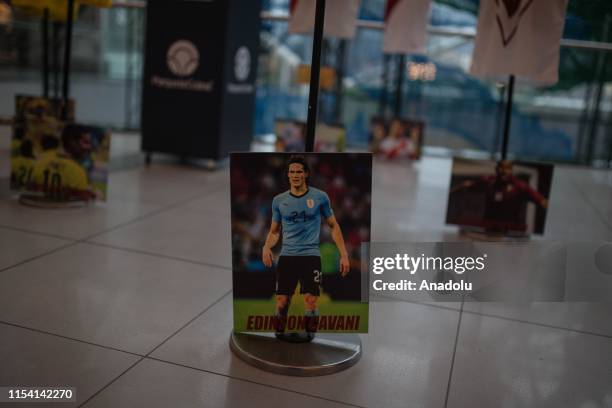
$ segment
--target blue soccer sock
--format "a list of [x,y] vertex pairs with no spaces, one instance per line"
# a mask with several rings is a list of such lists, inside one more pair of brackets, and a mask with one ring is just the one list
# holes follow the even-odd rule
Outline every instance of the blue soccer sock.
[[319,313],[318,309],[314,309],[316,310],[306,310],[305,313],[305,328],[306,332],[312,333],[316,333],[317,329],[319,318]]
[[279,309],[277,307],[275,314],[275,329],[276,333],[282,333],[285,331],[287,323],[287,316],[289,308],[289,302],[286,303],[288,304],[284,307]]

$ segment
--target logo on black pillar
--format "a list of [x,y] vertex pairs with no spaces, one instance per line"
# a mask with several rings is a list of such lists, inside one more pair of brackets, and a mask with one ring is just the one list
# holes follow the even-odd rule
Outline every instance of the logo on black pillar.
[[247,47],[243,46],[236,51],[234,59],[234,72],[235,76],[238,81],[243,81],[247,79],[249,75],[251,66],[251,58],[250,53]]
[[183,77],[193,74],[199,65],[199,52],[195,45],[190,41],[182,39],[174,42],[168,49],[166,57],[168,69],[175,75]]
[[234,76],[235,82],[229,81],[227,84],[227,92],[231,94],[252,94],[254,91],[254,86],[252,83],[246,82],[249,77],[251,70],[251,55],[249,49],[245,46],[240,46],[237,50],[234,56]]

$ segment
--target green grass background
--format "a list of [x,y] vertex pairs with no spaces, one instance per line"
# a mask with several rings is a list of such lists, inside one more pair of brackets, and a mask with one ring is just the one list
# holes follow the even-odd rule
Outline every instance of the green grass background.
[[[332,301],[327,294],[322,294],[317,303],[320,315],[335,316],[345,316],[360,315],[359,330],[344,330],[340,332],[368,333],[368,303],[352,301]],[[234,299],[233,303],[234,323],[234,330],[238,332],[246,331],[247,325],[247,319],[249,315],[273,315],[275,310],[275,296],[267,300],[257,299]],[[288,315],[304,316],[304,303],[302,295],[293,295]],[[329,330],[321,330],[321,332],[332,332]]]

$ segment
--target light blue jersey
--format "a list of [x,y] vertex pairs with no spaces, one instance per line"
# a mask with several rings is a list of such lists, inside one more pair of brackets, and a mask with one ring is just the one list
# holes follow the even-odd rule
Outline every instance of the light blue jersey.
[[319,240],[321,221],[321,217],[326,219],[333,215],[329,199],[326,193],[310,186],[303,196],[296,196],[287,191],[276,196],[272,202],[272,219],[276,222],[281,222],[282,230],[282,245],[281,256],[320,256],[319,245]]

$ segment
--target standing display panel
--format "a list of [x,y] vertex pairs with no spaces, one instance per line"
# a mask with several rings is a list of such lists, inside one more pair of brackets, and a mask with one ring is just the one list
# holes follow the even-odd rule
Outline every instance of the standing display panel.
[[[305,122],[288,119],[276,119],[275,124],[276,141],[275,146],[275,152],[304,152],[305,140],[307,127]],[[346,143],[346,131],[343,125],[339,124],[332,124],[318,123],[315,131],[317,136],[314,148],[314,152],[325,152],[332,153],[344,151]]]
[[238,332],[274,332],[278,334],[304,332],[366,333],[368,329],[368,296],[365,272],[362,267],[366,260],[361,245],[370,241],[371,190],[372,182],[372,155],[365,153],[314,153],[306,154],[276,153],[232,153],[230,166],[231,178],[234,330]]
[[508,160],[492,161],[474,160],[455,158],[453,163],[446,217],[446,222],[493,236],[527,237],[531,234],[543,234],[549,201],[553,172],[553,166],[549,164],[522,162],[513,162]]
[[[13,6],[23,8],[25,13],[42,16],[42,37],[43,97],[17,95],[11,152],[11,188],[21,192],[20,203],[45,208],[63,208],[80,206],[94,199],[104,200],[106,196],[110,142],[110,133],[102,128],[74,123],[74,101],[69,96],[72,29],[80,4],[98,7],[111,7],[112,0],[21,0],[13,2]],[[59,92],[59,78],[55,79],[56,98],[49,99],[48,25],[50,20],[56,22],[64,21],[66,30],[65,36],[62,93],[61,100],[57,96]],[[55,65],[55,74],[59,75],[59,66]]]
[[376,116],[371,118],[369,135],[370,151],[381,158],[392,160],[397,159],[402,159],[419,160],[421,156],[424,136],[425,122],[417,120],[403,119],[396,118],[388,121],[383,117]]
[[[325,334],[315,338],[316,331],[323,331],[323,319],[326,331],[347,331],[346,319],[342,319],[344,327],[339,327],[337,315],[332,317],[336,321],[331,329],[327,323],[329,319],[318,316],[318,308],[323,264],[316,247],[319,216],[325,219],[332,232],[334,244],[340,255],[339,265],[341,278],[346,277],[351,267],[350,257],[339,225],[330,205],[330,196],[320,190],[316,191],[308,188],[311,172],[306,157],[290,157],[285,163],[287,180],[290,184],[289,197],[297,199],[291,203],[309,210],[289,209],[290,203],[281,199],[287,195],[283,193],[273,199],[272,220],[262,251],[262,262],[265,267],[272,267],[274,255],[272,248],[278,244],[282,230],[284,255],[291,256],[287,251],[295,250],[307,243],[311,254],[300,252],[311,260],[304,263],[294,259],[284,259],[281,269],[289,273],[282,273],[276,281],[276,312],[273,317],[274,335],[240,332],[245,324],[238,319],[234,308],[235,328],[230,337],[230,348],[238,357],[255,366],[274,373],[304,376],[326,375],[351,367],[360,359],[362,346],[358,335],[345,333],[340,338]],[[310,83],[305,151],[311,153],[314,149],[318,97],[321,49],[326,2],[322,0],[317,0],[314,27],[311,79]],[[291,329],[290,301],[294,294],[296,284],[301,285],[300,293],[304,294],[304,313],[301,328],[297,316],[293,316],[295,326]],[[234,232],[234,222],[242,215],[234,214],[234,193],[239,171],[235,166],[238,156],[233,153],[231,166],[232,194],[232,232]],[[359,160],[347,154],[313,155],[328,158],[336,156],[350,162]],[[371,192],[371,156],[362,155],[367,162],[369,187],[367,191]],[[364,327],[352,317],[351,331],[362,331]],[[261,158],[270,163],[279,161],[277,156],[260,154]],[[293,222],[297,222],[301,211],[303,222],[311,222],[305,230]],[[257,330],[256,326],[249,328],[249,317],[247,317],[246,330]],[[240,287],[234,274],[234,288]],[[236,262],[236,254],[234,250],[234,267],[241,264]],[[236,200],[236,204],[246,196],[240,195]],[[268,189],[266,180],[260,188]],[[307,234],[294,234],[298,229]],[[314,211],[314,219],[307,214]],[[250,320],[256,324],[257,316]],[[356,217],[363,219],[363,212]],[[336,264],[331,256],[331,265]],[[233,249],[237,243],[233,238]],[[268,327],[258,329],[268,331]],[[296,277],[297,268],[301,270]],[[306,343],[297,345],[292,343]]]
[[249,149],[252,133],[257,55],[259,43],[260,1],[240,2],[236,0],[184,1],[152,0],[147,3],[147,19],[142,108],[142,148],[146,153],[158,152],[174,154],[179,156],[219,160],[225,158],[230,151]]
[[[383,43],[383,52],[385,56],[385,66],[382,77],[383,88],[379,102],[378,116],[370,118],[369,146],[371,151],[379,157],[392,160],[419,160],[422,151],[425,123],[416,117],[405,117],[403,113],[403,102],[405,90],[404,81],[407,75],[406,55],[414,54],[427,55],[427,24],[429,20],[431,5],[431,0],[385,0],[385,21]],[[395,93],[392,109],[393,113],[391,117],[387,119],[387,87],[388,77],[387,66],[392,56],[396,57],[397,65],[395,83]]]
[[[105,129],[81,124],[74,123],[74,100],[69,100],[66,107],[62,99],[55,99],[18,95],[16,99],[16,112],[13,136],[11,147],[11,189],[22,192],[21,200],[33,205],[44,205],[53,206],[58,203],[86,202],[95,199],[104,201],[106,197],[110,143],[110,134]],[[66,112],[66,120],[60,119],[62,112]]]

